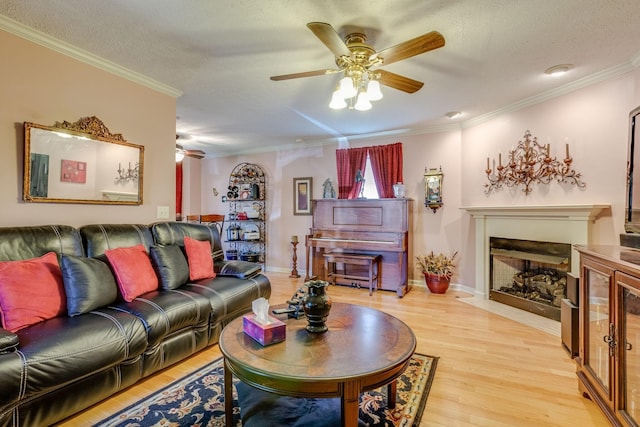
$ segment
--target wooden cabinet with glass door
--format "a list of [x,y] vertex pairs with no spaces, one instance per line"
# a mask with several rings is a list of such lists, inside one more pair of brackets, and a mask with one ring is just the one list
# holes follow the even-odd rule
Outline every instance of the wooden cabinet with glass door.
[[580,390],[597,404],[614,426],[640,426],[640,251],[618,246],[576,246],[581,255],[580,322],[580,348],[577,372]]

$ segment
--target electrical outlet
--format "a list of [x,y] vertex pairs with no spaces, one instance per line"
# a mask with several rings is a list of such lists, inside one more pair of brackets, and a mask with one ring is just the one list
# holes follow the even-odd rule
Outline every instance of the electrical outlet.
[[169,206],[158,206],[157,209],[157,219],[169,219]]

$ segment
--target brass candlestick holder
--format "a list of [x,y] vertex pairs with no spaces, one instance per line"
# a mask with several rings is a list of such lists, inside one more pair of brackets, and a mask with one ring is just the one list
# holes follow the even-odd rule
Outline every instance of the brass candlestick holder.
[[[311,238],[311,234],[309,234],[305,236],[305,241],[306,259],[306,264],[304,281],[306,282],[310,280],[310,250],[309,239]],[[310,228],[310,233],[311,233],[311,229]]]
[[291,242],[293,250],[292,253],[292,270],[290,275],[288,276],[291,278],[298,278],[301,276],[298,274],[297,267],[297,250],[298,240],[297,236],[292,236],[292,240]]

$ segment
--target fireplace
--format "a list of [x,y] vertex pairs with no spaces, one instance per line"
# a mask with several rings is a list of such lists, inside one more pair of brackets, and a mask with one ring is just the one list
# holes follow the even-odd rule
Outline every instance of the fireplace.
[[566,297],[567,274],[571,266],[571,245],[566,243],[547,242],[495,237],[489,237],[489,282],[489,299],[556,320],[560,322],[561,304],[562,299]]
[[[536,240],[544,242],[567,243],[571,245],[571,252],[568,271],[575,275],[579,275],[579,255],[573,245],[592,243],[593,225],[602,212],[610,212],[610,205],[598,204],[583,205],[490,206],[492,207],[473,206],[463,207],[473,218],[472,226],[475,260],[474,295],[480,300],[488,300],[490,296],[490,237],[496,237],[523,240]],[[527,316],[544,320],[541,316]],[[490,304],[493,306],[502,304]]]

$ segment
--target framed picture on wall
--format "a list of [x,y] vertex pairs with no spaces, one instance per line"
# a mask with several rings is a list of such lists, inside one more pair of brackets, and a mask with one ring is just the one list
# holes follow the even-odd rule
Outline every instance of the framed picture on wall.
[[86,162],[67,160],[62,159],[61,168],[61,182],[78,183],[86,184]]
[[312,210],[311,202],[312,198],[312,177],[305,177],[303,178],[293,178],[294,192],[294,215],[312,215]]

